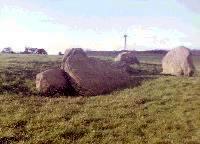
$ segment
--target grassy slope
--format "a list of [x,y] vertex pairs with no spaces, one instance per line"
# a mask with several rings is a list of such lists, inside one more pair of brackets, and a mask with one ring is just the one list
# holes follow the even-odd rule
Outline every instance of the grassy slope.
[[[14,94],[15,91],[5,93],[0,96],[0,139],[2,142],[41,143],[137,143],[192,143],[190,144],[200,143],[200,78],[197,76],[192,78],[180,77],[161,77],[157,79],[145,82],[140,86],[133,89],[126,89],[122,91],[117,91],[106,96],[88,97],[75,97],[77,98],[67,97],[52,98],[32,96],[27,97]],[[48,67],[55,67],[60,60],[60,57],[42,57],[39,59],[36,57],[18,57],[8,58],[1,55],[1,74],[4,74],[5,70],[9,70],[14,74],[21,73],[21,78],[29,75],[24,72],[20,72],[18,69],[30,67],[33,77],[27,78],[25,80],[29,79],[30,83],[21,83],[25,86],[29,86],[33,85],[34,74]],[[2,78],[1,86],[6,84],[10,86],[11,82],[4,82],[6,76]],[[194,62],[199,70],[198,59]],[[20,61],[19,67],[16,67],[16,60]],[[8,65],[2,65],[6,60]],[[36,68],[32,67],[36,61]],[[11,63],[13,63],[13,67],[9,69]],[[11,79],[16,81],[16,77],[12,77]]]

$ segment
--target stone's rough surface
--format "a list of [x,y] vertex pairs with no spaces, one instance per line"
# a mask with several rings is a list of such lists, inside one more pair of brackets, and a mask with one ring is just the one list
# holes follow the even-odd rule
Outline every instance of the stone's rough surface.
[[70,94],[74,93],[74,91],[72,87],[71,88],[70,77],[63,71],[65,70],[57,69],[50,69],[48,70],[47,70],[38,74],[37,73],[36,80],[36,87],[39,92],[43,94],[49,95],[53,95],[57,93],[62,94]]
[[116,62],[123,62],[127,64],[139,64],[139,62],[137,58],[138,57],[136,57],[134,52],[123,52],[119,54],[115,59]]
[[73,55],[80,58],[83,57],[83,58],[87,57],[86,53],[82,50],[84,49],[78,48],[73,48],[71,49],[66,49],[66,50],[62,59],[62,62],[65,62],[67,58],[71,55]]
[[169,74],[179,76],[183,75],[186,76],[192,76],[194,72],[194,66],[192,60],[192,56],[189,49],[185,47],[182,46],[174,49],[173,49],[167,53],[165,57],[163,58],[162,62],[163,74]]
[[88,95],[86,96],[104,94],[112,91],[116,89],[122,88],[126,86],[130,83],[130,80],[128,74],[117,68],[113,67],[111,63],[93,58],[90,58],[86,56],[85,52],[81,49],[71,49],[71,51],[66,52],[63,58],[62,65],[62,69],[63,69],[70,75],[73,80],[73,87],[78,91],[80,95]]

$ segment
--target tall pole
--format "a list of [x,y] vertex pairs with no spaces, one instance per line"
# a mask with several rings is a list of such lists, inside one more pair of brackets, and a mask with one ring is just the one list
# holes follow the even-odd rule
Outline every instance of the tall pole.
[[128,37],[125,33],[124,37],[125,41],[124,42],[124,50],[128,49],[127,48],[127,37]]

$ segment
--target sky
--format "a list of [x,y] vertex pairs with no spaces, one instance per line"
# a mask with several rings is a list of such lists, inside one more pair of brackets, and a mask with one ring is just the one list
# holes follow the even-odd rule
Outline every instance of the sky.
[[200,0],[0,0],[0,50],[6,47],[11,47],[15,51],[23,51],[25,46],[37,48],[43,48],[47,50],[49,54],[58,54],[59,51],[64,52],[66,49],[74,47],[80,47],[86,50],[122,50],[124,46],[124,34],[128,34],[127,41],[127,49],[132,50],[167,49],[171,49],[175,47],[183,45],[192,49],[200,49]]

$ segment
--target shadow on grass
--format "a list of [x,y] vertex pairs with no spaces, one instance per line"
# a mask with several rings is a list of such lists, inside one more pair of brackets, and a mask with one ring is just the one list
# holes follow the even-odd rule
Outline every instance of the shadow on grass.
[[82,138],[86,133],[87,135],[87,130],[85,129],[69,129],[65,130],[61,135],[60,133],[60,137],[61,137],[68,140],[73,142],[78,140]]
[[141,63],[138,65],[132,65],[127,69],[127,73],[131,76],[131,80],[132,82],[130,83],[134,85],[130,85],[131,87],[140,86],[143,82],[144,81],[156,79],[160,77],[161,76],[163,76],[163,74],[161,74],[162,69],[160,64],[151,64],[145,63]]
[[14,143],[18,142],[22,140],[27,140],[27,138],[28,140],[26,127],[27,121],[20,120],[14,123],[9,126],[10,128],[14,129],[14,136],[6,137],[4,137],[0,138],[0,144],[7,144]]

